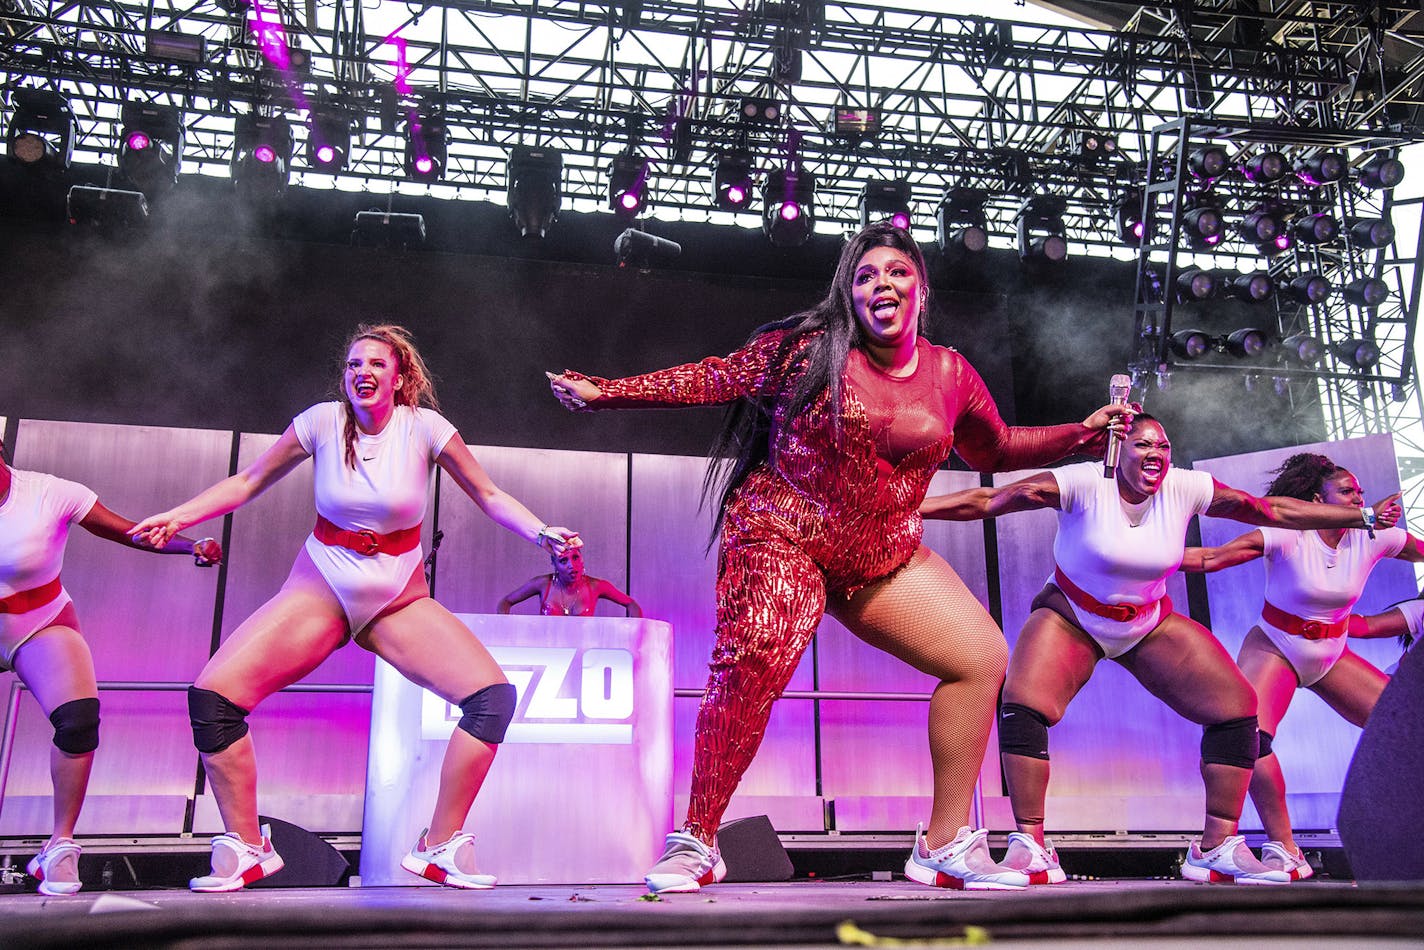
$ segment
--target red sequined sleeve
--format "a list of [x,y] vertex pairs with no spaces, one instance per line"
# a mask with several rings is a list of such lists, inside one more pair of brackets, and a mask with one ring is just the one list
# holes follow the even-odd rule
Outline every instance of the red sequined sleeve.
[[1079,423],[1039,427],[1009,427],[1002,419],[992,398],[979,374],[962,356],[956,353],[955,394],[958,403],[954,431],[954,449],[975,471],[994,472],[1040,467],[1077,454],[1103,455],[1107,431],[1091,429]]
[[761,335],[744,347],[724,357],[714,357],[637,376],[611,379],[568,372],[571,377],[588,379],[600,388],[601,396],[589,403],[589,408],[651,408],[722,404],[757,395],[772,381],[784,332],[778,331]]

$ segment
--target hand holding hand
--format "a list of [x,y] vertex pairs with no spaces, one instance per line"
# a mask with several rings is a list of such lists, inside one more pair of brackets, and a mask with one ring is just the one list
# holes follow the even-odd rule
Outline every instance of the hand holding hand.
[[581,547],[583,543],[577,532],[561,526],[545,526],[536,537],[536,544],[553,554],[560,554],[569,549]]
[[546,372],[553,393],[563,406],[571,411],[579,411],[585,409],[588,403],[598,398],[601,394],[599,387],[582,376],[567,371],[563,374]]
[[135,543],[157,550],[163,550],[172,538],[178,534],[185,526],[170,511],[146,518],[129,529],[128,533]]

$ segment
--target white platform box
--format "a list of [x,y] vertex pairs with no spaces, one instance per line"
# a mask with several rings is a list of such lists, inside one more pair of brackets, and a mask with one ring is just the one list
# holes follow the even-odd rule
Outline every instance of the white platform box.
[[[586,618],[458,614],[498,660],[520,695],[515,718],[465,827],[475,835],[480,871],[496,874],[502,883],[637,883],[660,854],[672,821],[672,706],[671,627],[662,621],[599,617]],[[408,682],[385,663],[376,663],[361,855],[362,885],[427,884],[398,865],[427,822],[434,804],[442,756],[461,711]]]

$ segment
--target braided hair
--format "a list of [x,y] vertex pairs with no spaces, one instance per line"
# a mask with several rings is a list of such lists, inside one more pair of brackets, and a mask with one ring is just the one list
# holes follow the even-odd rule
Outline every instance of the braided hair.
[[1267,496],[1289,497],[1310,501],[1317,495],[1323,494],[1325,483],[1337,474],[1346,470],[1326,456],[1315,453],[1298,453],[1291,456],[1280,466],[1270,472],[1275,476],[1266,491]]
[[357,327],[342,350],[343,370],[338,379],[337,390],[344,407],[344,459],[353,470],[356,466],[355,444],[357,439],[357,427],[354,411],[344,384],[344,362],[352,347],[361,340],[370,340],[385,344],[391,349],[396,359],[397,374],[403,384],[394,393],[395,404],[416,407],[423,405],[438,410],[433,380],[408,330],[398,325],[384,324],[375,325],[363,324]]

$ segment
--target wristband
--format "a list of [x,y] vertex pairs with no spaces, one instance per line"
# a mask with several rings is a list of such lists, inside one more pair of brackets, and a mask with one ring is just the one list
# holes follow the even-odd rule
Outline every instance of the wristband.
[[1375,533],[1374,529],[1377,522],[1377,516],[1373,508],[1369,506],[1366,506],[1361,509],[1364,523],[1364,527],[1371,539],[1375,539]]
[[546,524],[540,528],[535,537],[533,543],[538,547],[543,547],[543,540],[547,537],[552,538],[553,536],[549,534],[549,525]]
[[197,540],[193,543],[192,554],[196,562],[201,566],[210,566],[215,562],[198,553],[198,547],[208,542],[215,542],[216,539],[209,537],[205,537]]

